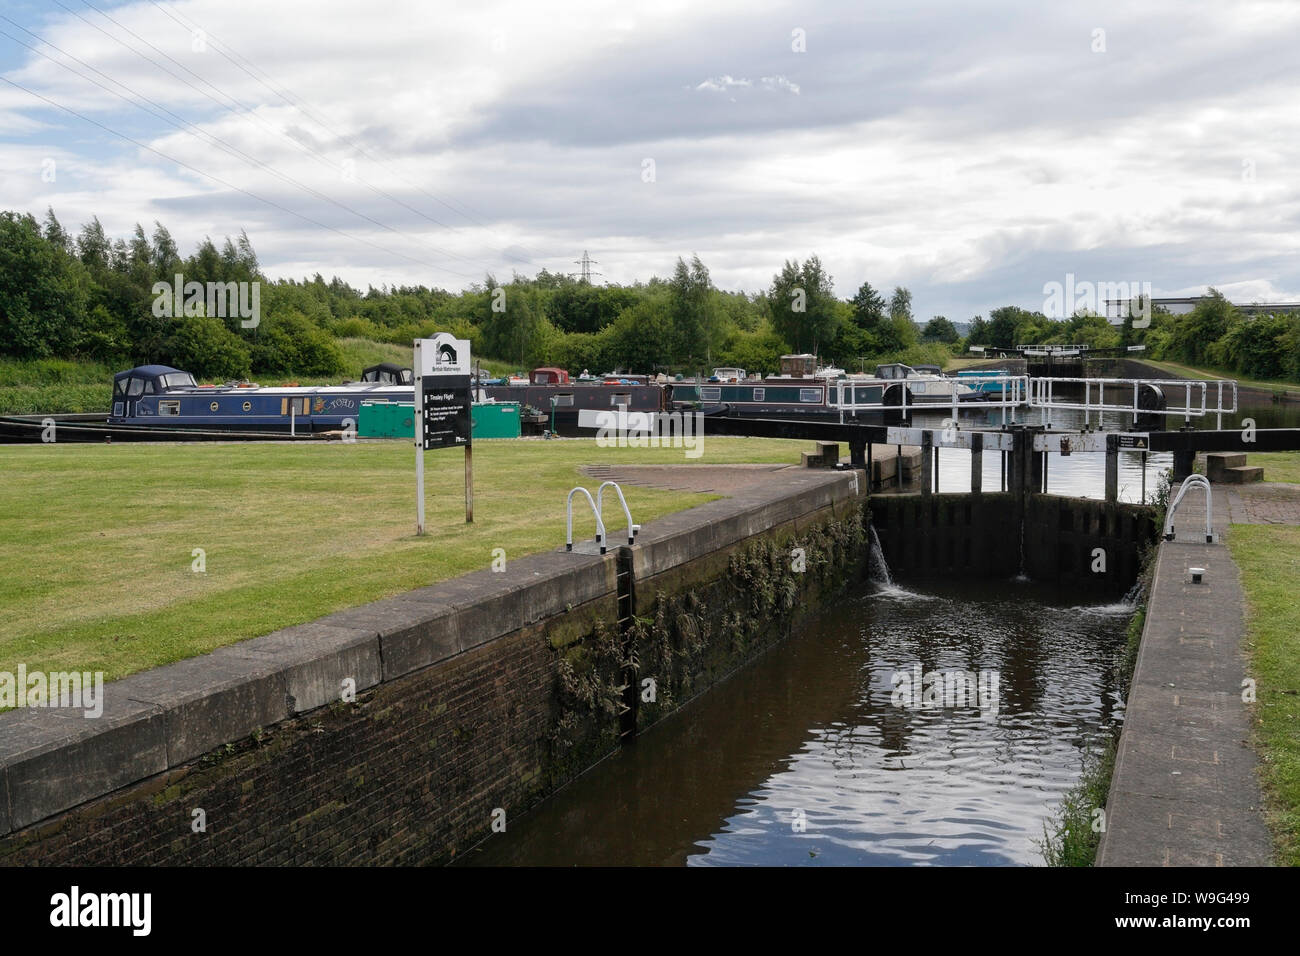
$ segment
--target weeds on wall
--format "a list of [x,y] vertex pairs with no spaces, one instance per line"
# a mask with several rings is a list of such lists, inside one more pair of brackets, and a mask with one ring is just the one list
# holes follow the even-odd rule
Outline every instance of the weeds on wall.
[[734,551],[724,574],[710,583],[674,594],[660,590],[621,634],[613,623],[599,622],[588,637],[561,652],[555,685],[556,715],[550,736],[557,762],[567,764],[580,762],[579,754],[611,748],[631,698],[654,715],[666,714],[748,658],[756,646],[787,634],[798,608],[808,603],[810,593],[839,589],[863,561],[869,520],[862,509],[855,509],[841,519],[835,519],[780,541],[768,538]]

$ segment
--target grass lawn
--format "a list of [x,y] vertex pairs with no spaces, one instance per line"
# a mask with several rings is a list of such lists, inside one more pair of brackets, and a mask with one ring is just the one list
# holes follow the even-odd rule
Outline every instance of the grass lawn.
[[[453,449],[426,452],[426,537],[415,537],[414,448],[409,442],[56,445],[0,446],[0,671],[14,672],[21,661],[30,669],[103,671],[109,680],[490,565],[494,548],[505,548],[507,560],[560,545],[564,542],[565,494],[578,483],[594,491],[598,482],[578,474],[579,465],[602,463],[686,463],[681,449],[598,448],[593,440],[484,440],[475,445],[475,522],[464,525],[463,455]],[[797,461],[807,442],[721,437],[706,439],[700,464]],[[638,524],[717,497],[630,487],[624,491]],[[593,520],[575,515],[575,535],[591,536]],[[192,571],[193,550],[205,550],[206,573]],[[617,501],[605,507],[613,530]]]
[[1300,585],[1300,527],[1269,525],[1233,525],[1228,540],[1233,556],[1241,570],[1248,601],[1248,646],[1251,662],[1246,674],[1257,681],[1257,702],[1254,708],[1255,746],[1260,757],[1268,807],[1268,819],[1278,850],[1278,862],[1284,865],[1300,866],[1300,637],[1300,604],[1295,597]]
[[1284,394],[1289,394],[1293,397],[1300,397],[1300,384],[1281,380],[1258,380],[1239,378],[1233,373],[1197,368],[1173,362],[1153,360],[1140,354],[1133,356],[1136,360],[1163,370],[1178,378],[1187,378],[1197,380],[1236,380],[1240,386]]
[[1248,466],[1264,466],[1264,480],[1268,482],[1291,483],[1300,484],[1300,452],[1274,452],[1270,453],[1249,453],[1247,459]]
[[946,362],[944,367],[945,371],[952,371],[964,369],[976,366],[985,365],[998,361],[997,359],[986,357],[962,357],[958,358],[951,358]]

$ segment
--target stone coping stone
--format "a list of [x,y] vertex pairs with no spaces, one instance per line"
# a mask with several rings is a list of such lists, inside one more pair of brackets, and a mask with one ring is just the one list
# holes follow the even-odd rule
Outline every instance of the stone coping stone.
[[[711,502],[690,510],[669,515],[655,522],[653,528],[641,534],[634,552],[634,572],[637,580],[644,580],[705,555],[731,546],[753,535],[819,510],[854,494],[852,490],[857,472],[800,471],[792,469],[780,472],[770,485],[745,488],[732,497]],[[710,519],[707,524],[700,523],[703,516]]]
[[117,695],[158,707],[163,711],[168,765],[176,767],[227,743],[249,735],[258,728],[270,726],[291,716],[286,672],[281,662],[270,655],[259,655],[233,644],[202,656],[132,675],[108,685]]
[[[358,693],[616,591],[616,536],[606,556],[552,551],[507,560],[504,573],[485,569],[127,677],[104,686],[104,714],[92,720],[76,709],[31,708],[0,714],[0,835],[20,829],[97,797],[178,766],[292,716],[341,700],[344,679],[353,679]],[[638,579],[648,577],[853,496],[854,472],[804,472],[785,468],[770,482],[740,489],[732,496],[658,519],[638,536],[633,559]]]
[[291,712],[296,714],[340,701],[344,698],[345,680],[352,680],[351,692],[359,693],[380,683],[383,679],[379,632],[374,628],[337,626],[317,621],[284,629],[263,637],[222,648],[232,656],[253,658],[277,664],[283,669]]
[[0,804],[0,833],[22,828],[103,794],[166,770],[168,765],[164,714],[158,705],[129,699],[113,682],[104,686],[103,712],[97,717],[87,717],[81,708],[28,708],[9,712],[4,716],[4,733],[0,735],[0,781],[5,789]]

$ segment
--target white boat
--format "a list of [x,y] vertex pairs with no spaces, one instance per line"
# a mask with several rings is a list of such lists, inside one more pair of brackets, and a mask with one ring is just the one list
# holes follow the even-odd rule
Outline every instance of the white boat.
[[878,366],[873,378],[890,381],[905,381],[912,398],[918,404],[953,404],[954,398],[958,401],[974,400],[980,398],[980,390],[954,377],[944,376],[938,366],[926,365],[912,367],[902,363],[893,363]]

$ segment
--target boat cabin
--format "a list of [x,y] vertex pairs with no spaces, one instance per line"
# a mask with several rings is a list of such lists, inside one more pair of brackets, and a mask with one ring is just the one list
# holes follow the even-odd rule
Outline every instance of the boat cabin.
[[817,365],[816,356],[808,353],[783,355],[780,359],[780,377],[813,378],[816,371]]
[[114,376],[113,397],[113,417],[131,416],[131,408],[140,397],[157,395],[174,388],[195,388],[196,384],[191,374],[168,366],[156,365],[146,365],[118,373]]
[[385,362],[365,368],[361,377],[361,382],[376,383],[388,385],[413,385],[414,381],[412,369],[392,363]]
[[915,375],[917,371],[904,363],[880,364],[875,371],[875,378],[886,380],[904,380]]
[[563,369],[552,367],[542,367],[533,370],[530,374],[528,384],[533,385],[565,385],[570,383],[569,373]]

